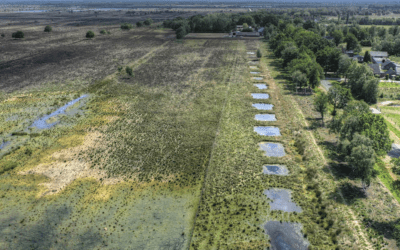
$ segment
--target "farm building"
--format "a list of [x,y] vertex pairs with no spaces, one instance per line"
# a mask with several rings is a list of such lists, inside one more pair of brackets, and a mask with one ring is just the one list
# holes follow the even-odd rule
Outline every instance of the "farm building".
[[382,72],[380,64],[368,64],[368,65],[373,71],[374,75],[380,75],[378,76],[383,77],[385,75],[383,71]]
[[388,52],[384,51],[371,51],[370,53],[371,57],[380,58],[387,58],[388,56]]
[[355,55],[353,58],[353,60],[358,61],[356,62],[362,63],[364,59],[364,57],[360,55]]

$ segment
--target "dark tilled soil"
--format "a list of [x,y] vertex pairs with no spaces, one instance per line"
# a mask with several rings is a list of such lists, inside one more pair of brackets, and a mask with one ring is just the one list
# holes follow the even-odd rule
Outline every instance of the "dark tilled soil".
[[85,30],[81,28],[76,31],[72,31],[66,34],[59,32],[51,35],[53,39],[43,39],[43,37],[50,35],[40,31],[25,34],[29,39],[24,40],[3,39],[0,49],[0,89],[8,92],[29,86],[47,83],[62,83],[66,81],[71,81],[80,80],[89,83],[96,79],[100,79],[116,71],[117,67],[136,60],[143,56],[155,47],[159,46],[169,39],[167,36],[173,32],[164,33],[154,32],[146,30],[133,30],[124,32],[114,28],[111,35],[97,35],[94,39],[90,40],[84,38]]

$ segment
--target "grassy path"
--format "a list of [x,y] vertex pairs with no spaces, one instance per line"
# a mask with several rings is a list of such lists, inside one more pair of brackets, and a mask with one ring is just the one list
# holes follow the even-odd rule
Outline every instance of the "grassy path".
[[[216,145],[216,141],[217,137],[220,132],[221,121],[223,116],[221,115],[219,120],[218,122],[218,126],[215,135],[210,154],[210,158],[207,166],[205,170],[204,178],[201,190],[201,193],[199,197],[199,203],[193,222],[193,224],[191,232],[188,246],[192,245],[191,244],[192,239],[194,230],[195,230],[196,220],[199,214],[199,211],[202,204],[201,202],[205,191],[206,185],[207,176],[209,171],[210,166],[213,160],[214,150]],[[229,78],[228,83],[225,94],[225,100],[222,107],[221,114],[223,114],[225,110],[226,105],[228,101],[228,98],[232,82],[232,80],[235,80],[235,74],[237,74],[238,56],[238,54],[235,54],[234,62],[235,62],[230,73],[230,77]],[[237,43],[236,50],[238,50],[238,44]]]

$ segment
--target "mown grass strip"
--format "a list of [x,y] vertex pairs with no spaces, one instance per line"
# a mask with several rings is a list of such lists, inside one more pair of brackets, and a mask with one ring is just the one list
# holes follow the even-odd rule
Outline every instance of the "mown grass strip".
[[390,131],[392,131],[396,136],[400,138],[400,131],[391,124],[390,122],[385,119],[385,121]]
[[390,174],[388,170],[385,166],[385,163],[380,159],[378,159],[377,164],[375,164],[374,168],[377,172],[378,170],[378,176],[379,178],[382,182],[388,189],[392,194],[395,199],[400,203],[400,192],[396,189],[393,188],[393,183],[394,181]]

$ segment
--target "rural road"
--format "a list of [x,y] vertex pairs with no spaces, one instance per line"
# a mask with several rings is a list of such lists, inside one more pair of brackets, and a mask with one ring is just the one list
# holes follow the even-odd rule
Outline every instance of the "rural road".
[[329,88],[333,85],[327,80],[321,80],[321,83],[324,88],[328,91],[329,91]]
[[392,150],[388,152],[388,156],[389,156],[393,158],[398,158],[400,155],[400,144],[394,144],[393,142],[392,146]]
[[373,114],[380,114],[381,113],[378,109],[372,108],[370,106],[370,110],[371,110]]

